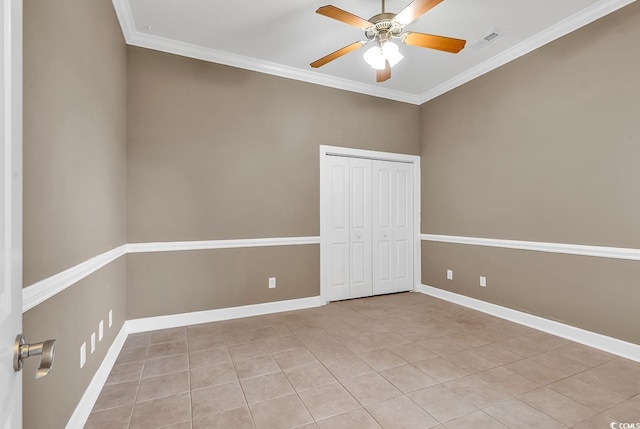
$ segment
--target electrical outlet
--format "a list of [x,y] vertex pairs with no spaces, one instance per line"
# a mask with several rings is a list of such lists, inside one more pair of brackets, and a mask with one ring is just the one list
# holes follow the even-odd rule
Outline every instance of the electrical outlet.
[[276,278],[274,277],[270,277],[269,280],[268,285],[269,283],[269,288],[276,288]]
[[91,334],[90,343],[90,352],[92,355],[95,351],[96,345],[96,336],[95,332]]
[[486,277],[482,276],[480,276],[480,286],[482,287],[486,287]]
[[104,332],[104,322],[102,319],[99,323],[98,335],[98,339],[100,342],[103,338]]
[[86,342],[85,342],[81,345],[80,350],[80,368],[83,368],[86,362]]
[[113,310],[109,310],[108,317],[108,327],[111,328],[113,323]]
[[447,278],[448,280],[452,280],[453,278],[453,271],[451,270],[447,270]]

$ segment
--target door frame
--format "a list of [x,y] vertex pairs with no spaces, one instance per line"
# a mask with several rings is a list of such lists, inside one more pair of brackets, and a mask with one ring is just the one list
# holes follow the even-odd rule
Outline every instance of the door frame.
[[[1,183],[2,208],[4,221],[1,226],[4,237],[2,241],[3,287],[8,286],[9,294],[0,297],[0,315],[8,309],[7,317],[0,320],[2,327],[1,337],[2,349],[0,356],[2,360],[2,372],[8,366],[13,367],[13,343],[16,337],[22,330],[22,141],[23,126],[22,121],[23,97],[22,59],[23,51],[22,37],[23,19],[23,0],[2,0],[2,13],[0,14],[2,22],[2,45],[0,101],[2,105],[0,117],[1,153],[0,159],[3,163]],[[0,426],[22,427],[22,372],[17,372],[10,375],[12,384],[7,393],[11,399],[0,408]]]
[[325,218],[324,202],[324,193],[328,191],[324,188],[326,164],[329,156],[338,156],[408,163],[412,165],[414,221],[413,244],[414,255],[413,268],[413,291],[419,291],[421,274],[421,244],[420,240],[421,202],[420,156],[396,153],[366,150],[324,145],[319,145],[320,159],[320,201],[320,294],[323,304],[327,303],[328,290],[327,279],[329,279],[328,266],[324,251],[329,244],[326,229],[329,220]]

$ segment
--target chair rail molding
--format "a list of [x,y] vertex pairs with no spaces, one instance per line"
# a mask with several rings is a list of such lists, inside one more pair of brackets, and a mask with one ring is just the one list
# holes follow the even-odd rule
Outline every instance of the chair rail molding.
[[631,260],[640,260],[640,249],[586,245],[544,242],[473,237],[427,234],[421,234],[420,239],[424,241],[450,243],[454,244],[471,245],[543,252],[607,258]]
[[124,255],[131,253],[141,253],[175,251],[206,250],[259,247],[299,245],[318,245],[320,241],[320,236],[306,236],[302,237],[280,237],[219,240],[187,241],[138,243],[124,244],[67,269],[52,276],[39,281],[23,289],[22,309],[23,313],[29,310],[71,286]]

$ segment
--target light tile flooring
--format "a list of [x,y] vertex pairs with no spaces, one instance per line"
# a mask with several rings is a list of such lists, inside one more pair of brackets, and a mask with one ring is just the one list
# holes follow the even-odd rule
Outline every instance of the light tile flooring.
[[243,429],[332,428],[452,429],[515,428],[553,428],[608,429],[612,422],[640,422],[640,364],[418,293],[407,293],[332,303],[319,308],[130,335],[87,422],[86,428],[206,428]]

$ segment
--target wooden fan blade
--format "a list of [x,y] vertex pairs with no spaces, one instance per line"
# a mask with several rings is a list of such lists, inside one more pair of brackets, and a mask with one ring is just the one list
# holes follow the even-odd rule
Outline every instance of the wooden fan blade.
[[334,6],[330,5],[320,7],[316,12],[317,13],[329,17],[364,30],[365,29],[369,28],[374,24],[362,18]]
[[401,25],[406,25],[410,23],[429,10],[439,4],[442,0],[415,0],[407,6],[400,12],[395,16],[394,20]]
[[337,50],[311,63],[310,66],[314,68],[318,68],[342,56],[363,46],[367,42],[359,41],[354,43]]
[[381,70],[376,70],[376,80],[378,84],[387,80],[391,77],[391,68],[390,64],[388,60],[385,60],[385,69]]
[[428,34],[411,32],[406,32],[402,39],[405,44],[453,53],[457,53],[465,47],[466,40]]

